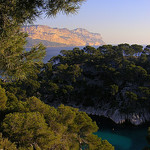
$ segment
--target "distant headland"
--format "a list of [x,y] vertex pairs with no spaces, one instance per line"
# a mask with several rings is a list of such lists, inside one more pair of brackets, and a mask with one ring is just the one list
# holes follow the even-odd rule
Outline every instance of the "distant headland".
[[21,30],[28,33],[27,42],[28,40],[26,47],[31,47],[36,44],[41,43],[42,43],[47,47],[61,47],[80,46],[84,46],[88,45],[93,46],[98,46],[103,45],[106,43],[102,40],[102,36],[98,33],[92,33],[88,31],[85,29],[79,28],[72,30],[70,30],[66,28],[52,28],[48,26],[42,25],[29,25],[27,26],[23,26]]

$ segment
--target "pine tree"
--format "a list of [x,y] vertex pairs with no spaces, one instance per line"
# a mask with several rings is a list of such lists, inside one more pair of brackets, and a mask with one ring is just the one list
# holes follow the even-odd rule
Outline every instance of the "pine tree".
[[35,18],[39,16],[43,13],[44,11],[47,16],[55,16],[58,12],[62,12],[67,14],[70,13],[75,13],[76,11],[84,0],[54,0],[20,0],[1,0],[0,5],[0,75],[4,78],[11,79],[11,80],[20,78],[22,79],[27,77],[35,68],[36,67],[40,65],[42,60],[45,55],[45,47],[41,44],[34,47],[29,51],[27,52],[24,47],[26,43],[26,39],[27,35],[26,34],[21,32],[20,28],[24,23],[28,22],[32,22]]

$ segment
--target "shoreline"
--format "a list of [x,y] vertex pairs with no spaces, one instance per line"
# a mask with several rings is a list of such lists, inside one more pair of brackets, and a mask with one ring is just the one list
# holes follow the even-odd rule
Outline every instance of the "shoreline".
[[[97,107],[85,107],[81,104],[82,105],[76,105],[76,104],[72,102],[73,103],[68,103],[64,105],[70,106],[76,108],[78,108],[80,112],[81,111],[85,112],[90,116],[96,116],[98,118],[106,118],[110,120],[116,124],[126,124],[126,123],[130,124],[134,126],[140,126],[148,123],[150,127],[150,112],[149,114],[148,110],[144,109],[141,110],[136,112],[136,109],[135,112],[121,113],[119,109],[115,108],[110,108],[109,104],[103,105],[104,106],[100,108],[97,104]],[[54,103],[48,103],[45,101],[48,104],[57,108],[60,104],[60,102],[58,101]]]
[[124,121],[126,122],[121,123],[117,123],[115,122],[111,119],[104,116],[90,115],[89,115],[92,120],[96,122],[99,128],[103,127],[115,129],[115,128],[119,129],[130,128],[135,128],[144,127],[142,128],[146,127],[150,127],[150,122],[148,122],[148,121],[138,125],[133,124],[128,120]]

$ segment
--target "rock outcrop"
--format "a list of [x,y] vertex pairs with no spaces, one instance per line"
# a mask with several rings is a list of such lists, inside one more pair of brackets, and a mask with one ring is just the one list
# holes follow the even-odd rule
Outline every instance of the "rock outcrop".
[[109,118],[115,122],[117,124],[121,124],[128,120],[130,122],[135,125],[139,125],[143,123],[148,122],[150,121],[150,113],[146,110],[145,109],[141,110],[138,112],[136,112],[128,114],[122,113],[117,109],[109,108],[107,104],[107,107],[106,105],[102,108],[90,107],[78,106],[70,104],[70,106],[72,106],[78,108],[79,108],[79,110],[83,111],[90,115],[105,116],[103,117]]
[[29,47],[40,42],[43,42],[47,47],[51,47],[72,46],[84,46],[88,45],[93,46],[99,46],[105,44],[102,39],[101,35],[97,33],[92,33],[84,29],[79,28],[74,30],[69,30],[65,28],[60,29],[56,28],[52,28],[48,26],[42,25],[32,25],[28,26],[23,26],[21,30],[24,32],[27,32],[29,36],[27,39],[28,39],[28,47]]
[[[83,111],[90,115],[102,116],[110,119],[116,123],[117,124],[121,124],[126,122],[127,121],[128,121],[134,125],[140,125],[147,122],[150,122],[150,113],[145,109],[144,108],[138,111],[130,113],[122,113],[119,109],[111,108],[109,104],[105,104],[101,107],[98,105],[94,107],[86,106],[86,107],[81,104],[77,106],[75,102],[71,102],[66,104],[67,105],[76,108],[77,108],[81,111]],[[52,106],[57,107],[61,104],[59,103],[61,102],[57,101],[50,103],[47,101],[45,101],[46,103],[51,105]]]
[[135,125],[139,125],[143,123],[148,122],[150,121],[150,115],[146,110],[140,111],[142,112],[137,112],[129,114],[125,114],[120,112],[117,108],[117,110],[110,109],[106,110],[105,108],[105,110],[92,108],[88,107],[89,108],[81,108],[81,110],[86,112],[88,114],[100,116],[105,116],[103,117],[109,118],[115,122],[116,124],[120,124],[123,123],[128,120],[129,121],[133,124]]

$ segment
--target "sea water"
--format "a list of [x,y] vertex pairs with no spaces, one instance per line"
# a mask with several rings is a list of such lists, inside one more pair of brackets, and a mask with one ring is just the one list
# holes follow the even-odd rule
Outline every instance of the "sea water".
[[141,150],[146,146],[148,146],[148,144],[146,140],[147,131],[147,127],[139,127],[131,128],[125,127],[127,128],[114,129],[116,128],[108,129],[110,128],[101,129],[96,133],[94,133],[103,139],[103,140],[105,139],[115,147],[115,150]]
[[90,115],[94,122],[95,120],[99,128],[98,132],[94,133],[100,137],[104,140],[108,140],[108,142],[112,144],[115,148],[115,150],[141,150],[148,145],[146,138],[146,137],[148,133],[148,128],[150,125],[150,123],[146,123],[142,125],[137,126],[132,124],[128,121],[122,124],[117,124],[110,119],[109,118]]

